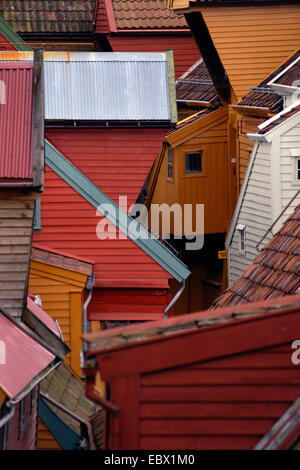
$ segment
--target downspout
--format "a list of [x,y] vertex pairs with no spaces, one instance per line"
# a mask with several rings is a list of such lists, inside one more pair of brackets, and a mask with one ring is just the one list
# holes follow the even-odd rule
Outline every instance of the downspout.
[[[87,308],[91,300],[92,296],[93,287],[95,279],[95,272],[92,272],[92,273],[86,284],[86,288],[88,291],[88,295],[83,305],[83,334],[85,334],[89,332],[87,316]],[[87,345],[85,340],[83,340],[83,351],[87,351]]]
[[164,318],[168,318],[168,313],[169,311],[173,306],[179,298],[183,292],[185,288],[185,280],[183,280],[180,288],[170,302],[164,311]]
[[13,407],[9,410],[11,411],[5,416],[1,419],[0,420],[0,428],[1,428],[5,425],[6,425],[9,420],[14,416],[15,411],[15,407]]

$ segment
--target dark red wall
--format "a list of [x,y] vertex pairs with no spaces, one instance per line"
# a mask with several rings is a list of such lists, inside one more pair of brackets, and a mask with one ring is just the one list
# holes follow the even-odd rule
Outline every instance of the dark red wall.
[[[32,408],[32,395],[30,392],[24,399],[24,425],[22,434],[19,433],[20,413],[21,404],[16,405],[14,416],[8,421],[8,433],[7,450],[35,450],[37,443],[38,410],[38,392],[37,390],[35,404]],[[3,429],[2,427],[0,435],[0,450],[2,447]]]

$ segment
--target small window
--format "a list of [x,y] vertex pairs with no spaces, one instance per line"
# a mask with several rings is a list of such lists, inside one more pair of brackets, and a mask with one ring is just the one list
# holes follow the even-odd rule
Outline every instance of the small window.
[[172,149],[168,149],[168,178],[173,178],[173,154]]
[[246,244],[245,237],[245,227],[246,226],[238,224],[240,225],[237,225],[238,234],[239,238],[239,252],[243,254],[245,254],[245,249],[246,247],[245,242]]
[[202,173],[203,169],[202,162],[202,150],[197,151],[199,152],[191,153],[186,153],[185,156],[185,173],[187,174]]

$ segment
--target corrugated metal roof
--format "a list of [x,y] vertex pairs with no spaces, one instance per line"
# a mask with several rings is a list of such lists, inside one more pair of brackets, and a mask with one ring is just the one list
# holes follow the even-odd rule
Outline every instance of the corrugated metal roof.
[[34,379],[48,366],[53,362],[55,356],[37,342],[4,315],[0,313],[0,322],[1,340],[4,341],[5,349],[5,364],[0,363],[0,386],[9,398],[13,398],[20,394],[30,383]]
[[0,63],[0,140],[1,144],[0,149],[0,180],[12,179],[31,180],[33,177],[33,156],[32,145],[33,123],[33,63]]
[[45,120],[152,120],[170,120],[166,55],[161,53],[106,53],[56,54],[45,54]]
[[[44,52],[45,90],[45,120],[53,120],[144,121],[171,121],[170,110],[166,53],[130,53]],[[1,52],[0,60],[5,61],[31,61],[33,57],[32,53],[12,52]]]

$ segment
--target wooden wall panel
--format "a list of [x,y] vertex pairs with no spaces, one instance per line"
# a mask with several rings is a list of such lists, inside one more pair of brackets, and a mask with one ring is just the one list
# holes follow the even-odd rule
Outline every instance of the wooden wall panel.
[[224,449],[251,449],[272,426],[298,396],[300,379],[296,373],[296,367],[290,363],[290,344],[278,347],[265,349],[206,362],[145,375],[140,377],[139,428],[139,449],[207,449],[211,450]]
[[283,2],[282,4],[257,6],[252,5],[222,6],[199,6],[212,38],[238,100],[248,92],[250,87],[256,86],[273,71],[299,47],[300,41],[300,4],[290,4]]

